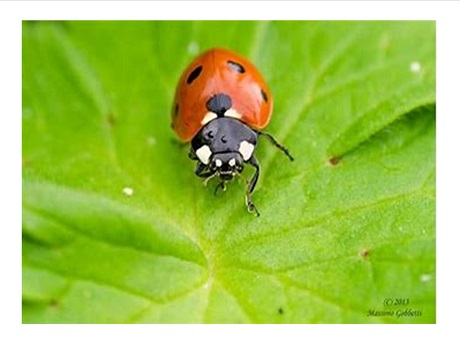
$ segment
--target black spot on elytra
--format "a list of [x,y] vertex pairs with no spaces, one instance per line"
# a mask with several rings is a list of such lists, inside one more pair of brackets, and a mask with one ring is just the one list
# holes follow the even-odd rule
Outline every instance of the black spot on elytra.
[[206,104],[207,110],[216,114],[220,117],[224,116],[225,112],[232,107],[232,100],[227,94],[221,93],[213,96],[208,100]]
[[175,104],[174,113],[174,117],[177,117],[178,115],[179,107],[178,103]]
[[231,69],[232,69],[239,73],[245,73],[245,71],[244,67],[240,64],[236,62],[228,60],[227,63]]
[[196,67],[189,75],[187,79],[187,84],[191,84],[200,74],[202,70],[202,66],[201,65],[197,67]]
[[263,98],[265,102],[268,102],[268,97],[266,93],[263,89],[259,90],[261,91],[262,98]]

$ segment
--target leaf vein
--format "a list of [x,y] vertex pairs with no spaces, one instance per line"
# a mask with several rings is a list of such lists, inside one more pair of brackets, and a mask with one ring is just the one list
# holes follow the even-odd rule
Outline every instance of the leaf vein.
[[69,272],[31,262],[32,261],[28,261],[23,264],[36,269],[46,270],[52,273],[60,276],[66,279],[70,279],[74,281],[86,281],[105,288],[112,288],[133,296],[144,299],[152,303],[161,304],[169,303],[188,294],[189,293],[199,288],[204,284],[201,280],[198,284],[195,284],[189,288],[183,290],[169,295],[165,297],[160,297],[154,296],[129,288],[129,287],[112,282],[105,281],[94,277],[82,276],[78,275],[75,271]]
[[228,246],[233,249],[241,245],[248,245],[259,242],[263,239],[284,236],[289,233],[300,231],[311,228],[335,218],[345,217],[356,212],[377,207],[381,207],[384,205],[389,205],[402,199],[409,199],[426,198],[427,196],[426,191],[422,189],[416,189],[411,191],[392,195],[375,201],[370,203],[364,203],[358,204],[342,209],[338,209],[319,216],[302,224],[294,226],[290,226],[255,236],[251,236],[243,237],[236,241],[221,242],[226,246]]
[[42,210],[39,210],[28,205],[24,205],[30,212],[34,212],[43,218],[47,218],[52,221],[63,226],[68,231],[74,234],[92,241],[113,247],[118,248],[133,250],[133,251],[149,255],[164,257],[170,257],[182,262],[195,264],[199,266],[205,267],[197,261],[189,260],[186,258],[169,253],[164,253],[153,251],[148,250],[137,246],[129,245],[113,242],[106,239],[99,238],[88,233],[82,231],[76,226],[72,223],[68,222],[57,216]]

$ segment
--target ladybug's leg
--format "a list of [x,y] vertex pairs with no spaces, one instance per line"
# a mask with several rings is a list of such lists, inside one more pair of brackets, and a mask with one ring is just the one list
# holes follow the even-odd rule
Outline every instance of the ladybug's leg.
[[217,193],[220,187],[225,193],[226,189],[226,182],[225,180],[221,180],[217,186],[216,187],[214,193],[214,195],[217,195]]
[[195,169],[195,173],[198,177],[203,178],[207,178],[211,177],[216,174],[212,172],[209,169],[208,165],[203,164],[202,162],[198,162]]
[[282,151],[288,156],[291,161],[294,161],[294,159],[292,155],[290,153],[288,149],[279,143],[277,141],[271,134],[265,132],[259,131],[257,131],[258,134],[265,137],[275,146]]
[[192,149],[194,148],[190,148],[188,155],[188,157],[192,160],[198,160],[198,157],[196,155],[194,150]]
[[251,197],[257,183],[259,177],[260,171],[260,166],[255,156],[251,156],[251,157],[248,161],[248,163],[256,169],[255,172],[248,185],[245,201],[249,212],[254,212],[257,216],[261,216],[257,209],[255,205],[253,204],[252,199]]

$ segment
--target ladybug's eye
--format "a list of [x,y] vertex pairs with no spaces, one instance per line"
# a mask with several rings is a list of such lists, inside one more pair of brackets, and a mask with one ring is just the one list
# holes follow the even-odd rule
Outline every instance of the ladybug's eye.
[[245,71],[244,67],[240,64],[236,62],[232,61],[227,61],[228,66],[237,72],[240,73],[244,73]]
[[202,66],[198,66],[190,73],[187,79],[187,84],[191,84],[200,74],[202,70]]
[[213,139],[214,138],[214,134],[213,131],[210,131],[206,133],[206,135],[209,139]]

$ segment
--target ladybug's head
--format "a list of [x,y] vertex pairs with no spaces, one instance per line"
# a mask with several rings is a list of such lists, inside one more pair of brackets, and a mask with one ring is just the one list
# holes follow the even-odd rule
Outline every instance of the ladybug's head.
[[237,174],[243,172],[243,159],[241,155],[237,152],[228,152],[226,153],[216,153],[211,156],[209,167],[210,171],[214,174],[218,174],[221,179],[226,181],[230,180]]
[[192,140],[191,157],[200,161],[200,169],[196,174],[202,177],[207,177],[217,175],[223,180],[230,180],[237,174],[243,172],[244,163],[251,158],[257,143],[257,133],[249,127],[237,119],[224,116],[218,117],[208,122]]

